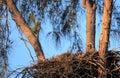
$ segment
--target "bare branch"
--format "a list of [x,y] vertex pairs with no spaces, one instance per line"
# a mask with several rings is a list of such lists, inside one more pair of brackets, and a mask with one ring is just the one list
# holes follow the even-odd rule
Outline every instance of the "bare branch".
[[5,0],[6,2],[6,4],[10,11],[12,15],[14,20],[20,28],[25,35],[28,39],[30,43],[34,49],[36,53],[38,60],[41,61],[39,60],[44,61],[45,59],[44,54],[40,43],[39,42],[38,38],[36,37],[32,31],[23,18],[21,14],[16,7],[13,1],[11,0]]
[[86,8],[86,0],[82,0],[82,7],[85,8]]

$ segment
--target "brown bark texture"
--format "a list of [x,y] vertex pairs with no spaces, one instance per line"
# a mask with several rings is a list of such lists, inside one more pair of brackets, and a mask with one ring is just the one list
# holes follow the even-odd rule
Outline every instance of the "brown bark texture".
[[9,11],[10,11],[12,15],[14,20],[19,27],[28,39],[30,43],[34,49],[37,57],[38,59],[38,61],[44,61],[45,59],[43,51],[41,47],[41,44],[40,44],[38,39],[34,34],[23,18],[21,14],[16,7],[13,1],[11,0],[4,0],[6,1],[6,5],[9,9]]
[[99,68],[98,71],[98,73],[101,75],[98,77],[103,78],[107,78],[107,74],[106,67],[107,60],[106,60],[108,48],[109,39],[110,29],[111,20],[112,12],[112,0],[104,0],[104,8],[102,20],[102,31],[100,36],[99,51],[99,55],[101,59],[100,62],[103,66],[105,69],[103,69]]
[[95,52],[95,21],[96,17],[95,19],[96,6],[95,1],[87,0],[82,0],[82,7],[85,8],[86,8],[86,52],[90,52],[91,53]]

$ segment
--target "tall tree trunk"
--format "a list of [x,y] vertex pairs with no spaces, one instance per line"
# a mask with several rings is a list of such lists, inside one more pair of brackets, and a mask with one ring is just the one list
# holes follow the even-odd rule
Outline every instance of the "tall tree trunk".
[[[110,30],[111,19],[112,11],[112,0],[104,0],[104,9],[102,21],[102,31],[100,36],[99,51],[99,55],[101,59],[100,62],[103,66],[104,67],[106,68],[106,62],[107,64],[106,56],[108,49],[109,38]],[[107,78],[107,73],[106,69],[104,70],[101,68],[99,68],[98,71],[100,75],[99,78]]]
[[85,8],[86,8],[86,52],[90,52],[91,53],[95,51],[95,18],[96,6],[95,1],[91,0],[82,0],[82,7]]
[[37,57],[38,59],[38,61],[44,61],[45,59],[43,51],[41,47],[41,44],[40,44],[38,39],[34,34],[27,24],[18,10],[15,5],[13,1],[14,0],[5,0],[6,2],[6,4],[10,11],[12,15],[14,20],[23,32],[28,39],[30,43],[34,49]]

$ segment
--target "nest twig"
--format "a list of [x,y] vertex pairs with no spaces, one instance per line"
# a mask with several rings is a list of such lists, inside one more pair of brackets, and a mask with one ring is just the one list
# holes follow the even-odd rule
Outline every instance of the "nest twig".
[[59,55],[48,60],[44,62],[42,62],[38,64],[34,65],[30,67],[25,68],[20,74],[22,74],[22,78],[27,78],[31,77],[36,78],[98,78],[98,72],[97,74],[98,68],[99,67],[104,70],[107,70],[108,72],[108,78],[120,78],[120,64],[118,64],[120,60],[120,52],[116,51],[117,52],[109,51],[107,57],[108,55],[107,60],[107,68],[106,68],[103,66],[102,65],[98,60],[100,59],[98,55],[98,52],[96,52],[92,54],[79,52],[74,54],[69,52],[65,53],[61,55]]

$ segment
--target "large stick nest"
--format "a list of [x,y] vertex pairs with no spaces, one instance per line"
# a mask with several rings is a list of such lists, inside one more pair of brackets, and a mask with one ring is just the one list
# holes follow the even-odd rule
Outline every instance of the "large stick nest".
[[[98,52],[92,53],[93,54],[88,53],[84,53],[80,52],[74,54],[69,52],[62,54],[45,61],[46,62],[41,62],[37,64],[30,67],[25,68],[20,74],[22,74],[22,77],[25,78],[33,77],[34,78],[98,78],[99,74],[98,73],[98,68],[101,68],[103,70],[107,70],[107,74],[108,78],[120,78],[120,64],[117,62],[120,62],[120,52],[109,51],[106,58],[107,58],[107,68],[106,68],[97,60],[101,60],[100,59],[98,55]],[[17,76],[19,76],[18,74]]]

